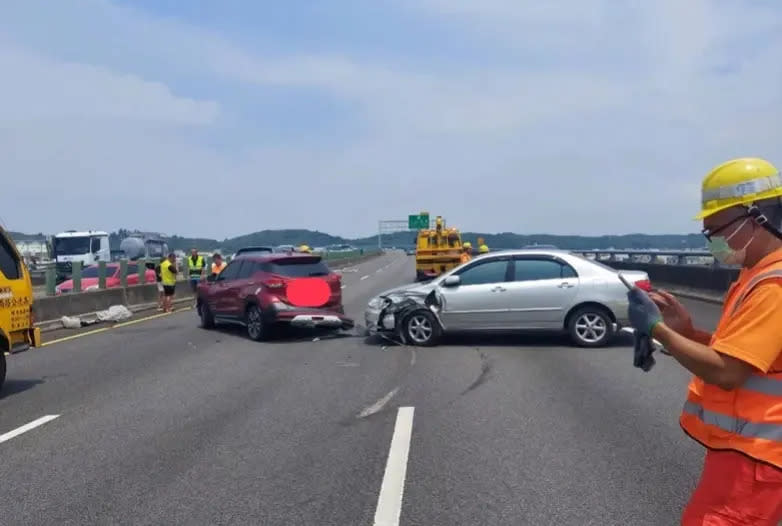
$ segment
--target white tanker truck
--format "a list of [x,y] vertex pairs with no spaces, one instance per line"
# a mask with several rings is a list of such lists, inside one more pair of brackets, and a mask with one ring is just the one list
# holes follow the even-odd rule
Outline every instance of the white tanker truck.
[[148,268],[153,268],[162,258],[167,256],[169,252],[168,246],[165,240],[155,236],[141,235],[132,235],[122,240],[120,245],[120,249],[129,260],[146,260]]

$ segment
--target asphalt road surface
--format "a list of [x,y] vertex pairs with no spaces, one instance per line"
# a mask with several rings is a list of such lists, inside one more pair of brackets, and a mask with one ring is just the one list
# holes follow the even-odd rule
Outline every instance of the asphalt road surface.
[[[237,329],[199,330],[195,312],[191,310],[65,341],[9,357],[8,381],[0,402],[0,522],[5,525],[149,524],[372,525],[376,518],[404,525],[675,525],[698,475],[703,451],[683,435],[677,423],[688,377],[671,357],[661,356],[650,374],[634,368],[628,340],[601,351],[571,348],[561,336],[458,337],[432,349],[386,346],[355,336],[316,340],[310,335],[262,344],[251,342]],[[360,322],[366,301],[378,291],[412,280],[413,259],[395,252],[343,272],[345,309]],[[688,302],[701,326],[713,326],[719,310],[716,306]]]

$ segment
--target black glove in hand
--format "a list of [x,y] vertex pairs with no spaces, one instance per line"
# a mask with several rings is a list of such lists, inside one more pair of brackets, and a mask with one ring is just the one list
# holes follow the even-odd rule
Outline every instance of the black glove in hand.
[[656,362],[653,356],[654,349],[651,337],[636,330],[634,333],[634,366],[640,368],[646,373],[652,369]]

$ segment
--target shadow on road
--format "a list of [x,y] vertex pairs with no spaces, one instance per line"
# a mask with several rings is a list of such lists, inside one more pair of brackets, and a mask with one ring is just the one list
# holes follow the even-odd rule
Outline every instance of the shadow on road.
[[[361,329],[343,330],[288,328],[290,327],[279,327],[274,330],[273,335],[262,343],[267,344],[288,344],[337,339],[364,337]],[[217,328],[212,330],[215,335],[235,337],[247,339],[246,329],[238,325],[226,325],[221,325]]]
[[37,379],[12,379],[6,379],[0,392],[0,400],[16,395],[33,388],[41,384],[45,383],[45,378]]
[[[540,332],[502,332],[488,334],[484,333],[456,333],[444,335],[438,346],[465,347],[507,347],[538,348],[570,347],[591,352],[620,347],[633,346],[633,336],[624,332],[619,333],[616,337],[608,346],[600,348],[582,348],[574,346],[567,335],[542,331]],[[393,346],[399,344],[381,336],[367,336],[364,341],[368,346]]]

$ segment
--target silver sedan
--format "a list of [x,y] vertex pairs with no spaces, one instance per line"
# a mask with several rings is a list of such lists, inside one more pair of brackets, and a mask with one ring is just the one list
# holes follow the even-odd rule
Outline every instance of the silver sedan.
[[[385,292],[371,299],[365,313],[366,326],[370,333],[395,334],[407,342],[421,346],[435,345],[444,332],[472,332],[542,330],[566,331],[576,346],[597,347],[607,345],[620,328],[627,325],[627,290],[620,280],[616,270],[590,259],[562,250],[530,249],[502,251],[477,257],[426,283],[405,285]],[[621,271],[627,280],[646,290],[651,286],[647,273],[638,271]],[[437,307],[424,306],[426,296],[436,297]],[[422,308],[409,308],[417,303]]]

